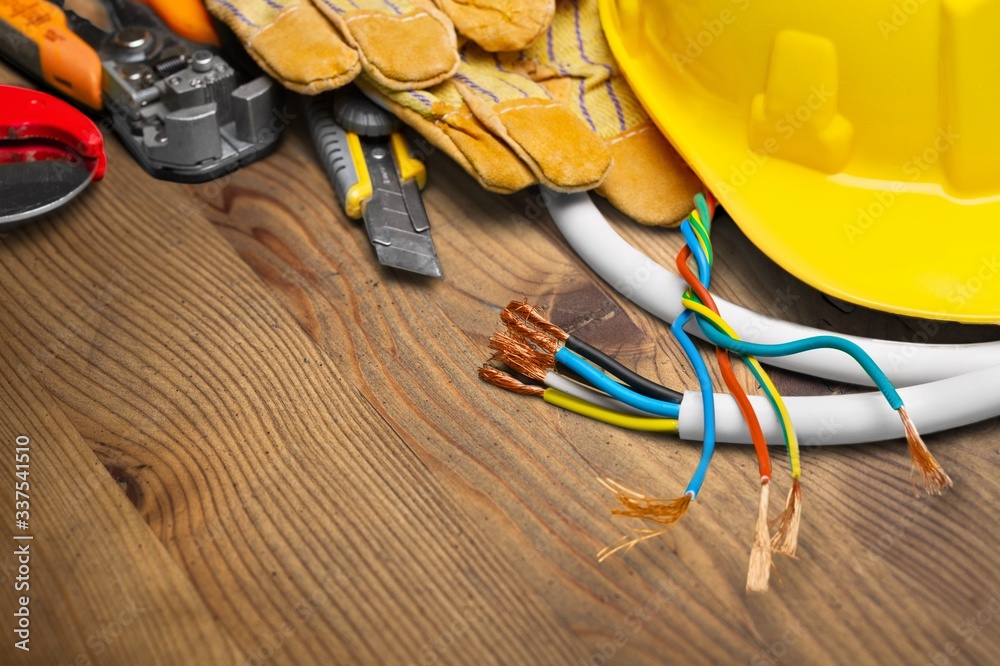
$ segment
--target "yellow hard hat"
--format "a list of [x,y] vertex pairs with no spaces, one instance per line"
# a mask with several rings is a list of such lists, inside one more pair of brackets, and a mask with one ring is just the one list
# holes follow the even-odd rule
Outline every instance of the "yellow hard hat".
[[860,0],[820,3],[791,0],[600,0],[602,23],[617,61],[646,109],[748,236],[762,250],[791,273],[826,293],[861,305],[914,316],[984,323],[1000,323],[1000,38],[1000,0]]

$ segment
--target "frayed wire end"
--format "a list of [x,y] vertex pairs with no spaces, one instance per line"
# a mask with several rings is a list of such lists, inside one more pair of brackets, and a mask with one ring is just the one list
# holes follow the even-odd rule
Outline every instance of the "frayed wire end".
[[543,397],[545,391],[542,387],[530,385],[521,382],[511,375],[489,364],[484,364],[480,369],[478,373],[480,379],[508,391],[518,394]]
[[652,498],[645,494],[630,489],[610,479],[599,479],[600,483],[613,493],[622,508],[612,509],[612,514],[652,521],[665,526],[661,529],[638,528],[631,531],[634,534],[622,536],[619,543],[607,546],[597,554],[598,561],[602,562],[610,556],[620,552],[626,553],[640,542],[660,536],[670,530],[685,515],[694,497],[689,493],[675,499]]
[[793,484],[788,496],[785,507],[781,514],[769,524],[769,528],[776,531],[770,540],[773,547],[773,552],[778,553],[794,558],[796,554],[802,515],[802,493],[799,479],[794,479]]
[[[952,487],[953,483],[931,453],[910,418],[905,407],[901,406],[898,411],[904,427],[909,451],[913,464],[913,477],[920,477],[925,492],[929,495],[940,495],[944,489]],[[914,482],[915,494],[919,495],[915,481]]]
[[757,520],[755,526],[754,541],[751,551],[746,584],[746,592],[766,592],[769,588],[770,571],[773,565],[772,548],[768,522],[769,488],[769,480],[765,477],[761,481]]

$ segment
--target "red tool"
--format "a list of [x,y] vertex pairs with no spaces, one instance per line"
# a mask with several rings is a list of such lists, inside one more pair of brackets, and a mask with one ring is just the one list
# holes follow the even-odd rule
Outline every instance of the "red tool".
[[56,97],[30,89],[0,85],[0,228],[14,226],[58,207],[75,197],[90,183],[103,177],[106,166],[103,137],[94,123],[82,113]]

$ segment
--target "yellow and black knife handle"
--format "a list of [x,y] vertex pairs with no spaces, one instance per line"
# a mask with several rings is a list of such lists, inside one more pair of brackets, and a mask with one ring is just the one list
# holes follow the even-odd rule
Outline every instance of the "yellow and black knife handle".
[[[324,99],[306,98],[305,103],[308,122],[325,169],[341,204],[349,218],[362,219],[365,204],[373,197],[373,187],[361,140],[356,133],[347,131],[335,122]],[[421,190],[425,185],[427,177],[425,165],[412,156],[401,132],[393,132],[389,138],[389,144],[398,167],[400,182],[415,181]]]

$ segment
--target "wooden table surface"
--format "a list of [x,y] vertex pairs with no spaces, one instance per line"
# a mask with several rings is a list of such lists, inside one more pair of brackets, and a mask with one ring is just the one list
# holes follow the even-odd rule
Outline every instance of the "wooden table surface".
[[[0,620],[4,664],[719,664],[996,664],[1000,650],[999,426],[993,421],[926,438],[956,483],[943,498],[914,499],[904,443],[805,450],[805,510],[798,561],[780,558],[767,595],[743,592],[759,482],[750,447],[721,446],[700,499],[673,532],[599,565],[594,554],[632,526],[608,513],[613,500],[596,480],[605,475],[667,497],[679,494],[696,463],[699,448],[674,437],[623,432],[483,384],[476,376],[504,303],[525,297],[549,309],[554,320],[663,382],[692,388],[695,379],[664,326],[619,297],[572,254],[530,192],[506,198],[485,193],[442,155],[432,155],[425,199],[446,278],[439,282],[380,269],[361,227],[341,214],[293,105],[287,106],[291,127],[275,155],[217,182],[191,187],[149,179],[110,136],[108,176],[68,208],[0,238],[0,424],[5,488],[0,493]],[[833,304],[776,268],[748,244],[730,221],[718,223],[717,293],[768,313],[836,330],[919,341],[922,324]],[[30,437],[30,592],[17,592],[19,565],[14,534],[14,447],[18,436]],[[617,228],[664,263],[680,246],[678,233],[640,228],[618,216]],[[30,654],[13,648],[16,603],[30,594]],[[992,328],[932,327],[934,341],[994,339]],[[790,393],[840,391],[844,388],[779,374],[781,388]],[[783,471],[778,477],[774,513],[789,485]]]

